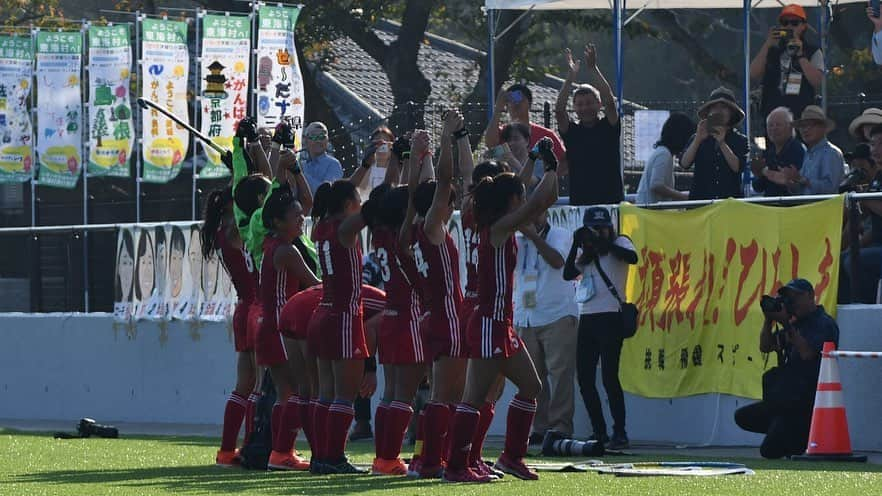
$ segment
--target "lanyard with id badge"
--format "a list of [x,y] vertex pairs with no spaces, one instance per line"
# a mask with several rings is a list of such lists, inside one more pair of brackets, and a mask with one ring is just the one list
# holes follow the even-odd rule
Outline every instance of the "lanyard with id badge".
[[[529,248],[532,243],[525,243],[521,282],[522,286],[522,295],[524,307],[530,309],[536,308],[537,304],[537,297],[540,255],[537,249],[532,269],[528,269],[527,263],[530,252]],[[550,225],[546,225],[540,235],[544,240],[550,229]]]

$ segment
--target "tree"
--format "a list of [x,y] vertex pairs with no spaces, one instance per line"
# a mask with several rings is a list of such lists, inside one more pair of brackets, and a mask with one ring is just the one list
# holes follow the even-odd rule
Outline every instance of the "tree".
[[109,135],[104,109],[100,108],[96,114],[95,122],[94,126],[92,130],[92,135],[96,140],[96,146],[99,147],[103,146],[102,143],[102,138],[103,138]]
[[61,11],[58,7],[58,0],[43,0],[38,2],[30,0],[0,0],[0,24],[7,26],[25,26],[31,23],[37,25],[41,25],[49,18],[62,15]]

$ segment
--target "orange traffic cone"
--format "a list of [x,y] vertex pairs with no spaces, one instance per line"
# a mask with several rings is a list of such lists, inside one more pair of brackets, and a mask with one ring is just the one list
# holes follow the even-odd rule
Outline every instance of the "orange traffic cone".
[[837,359],[829,354],[836,349],[833,342],[825,342],[823,352],[808,444],[805,455],[792,458],[796,460],[831,461],[855,461],[866,462],[868,457],[853,455],[850,440]]

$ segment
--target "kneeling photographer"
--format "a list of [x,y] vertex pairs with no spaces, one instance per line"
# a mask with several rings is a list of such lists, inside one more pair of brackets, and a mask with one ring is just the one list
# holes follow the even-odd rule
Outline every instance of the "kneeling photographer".
[[820,366],[821,354],[824,342],[831,341],[838,346],[839,330],[835,321],[821,306],[816,304],[813,286],[804,279],[794,279],[778,290],[778,297],[762,296],[761,305],[765,319],[760,335],[760,352],[765,353],[777,353],[778,365],[764,373],[762,384],[762,401],[745,406],[735,411],[735,421],[738,426],[748,431],[766,434],[759,451],[764,458],[774,459],[803,453],[807,446],[814,399]]

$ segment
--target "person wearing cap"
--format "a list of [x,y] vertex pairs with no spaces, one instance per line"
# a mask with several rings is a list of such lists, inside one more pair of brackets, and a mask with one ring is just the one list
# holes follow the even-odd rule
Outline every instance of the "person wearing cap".
[[[623,449],[629,446],[625,425],[625,408],[624,397],[619,379],[619,363],[623,340],[623,324],[619,300],[615,295],[624,298],[629,266],[638,262],[638,255],[629,237],[617,235],[612,223],[610,213],[603,207],[593,207],[586,210],[583,221],[583,226],[576,231],[564,268],[564,278],[569,281],[578,280],[576,296],[580,314],[576,351],[577,355],[577,375],[581,394],[593,428],[592,439],[604,443],[609,439],[609,449]],[[607,436],[607,426],[596,384],[596,372],[600,360],[603,386],[606,391],[613,422],[613,434],[611,440]],[[609,280],[616,293],[611,292],[604,278]]]
[[701,200],[732,197],[739,197],[743,195],[741,175],[746,166],[749,150],[748,138],[735,128],[744,120],[745,113],[738,105],[732,90],[722,87],[712,92],[708,101],[704,103],[698,112],[699,122],[696,134],[683,154],[680,163],[686,169],[694,167],[693,181],[689,196],[689,200]]
[[807,148],[801,171],[795,167],[783,167],[781,170],[790,191],[800,195],[811,195],[834,194],[838,193],[838,187],[845,173],[845,164],[843,155],[840,149],[828,141],[827,136],[835,127],[835,122],[827,117],[821,108],[811,104],[803,112],[799,120],[795,122],[795,126],[799,131]]
[[848,131],[851,136],[859,143],[869,143],[870,139],[870,131],[874,126],[882,124],[882,109],[874,108],[868,108],[862,112],[862,114],[856,118],[850,123]]
[[808,28],[806,11],[801,6],[794,4],[784,6],[778,18],[778,25],[771,28],[767,39],[750,65],[750,79],[761,85],[762,95],[760,110],[764,118],[775,108],[783,105],[788,108],[796,115],[800,115],[805,107],[814,103],[817,92],[821,87],[824,73],[824,55],[818,46],[808,43],[805,39],[805,34]]
[[741,429],[766,435],[760,447],[762,457],[773,459],[802,454],[806,449],[811,421],[817,380],[820,369],[821,353],[825,342],[833,342],[838,348],[839,330],[837,323],[825,310],[823,306],[816,304],[816,297],[812,284],[804,279],[798,278],[789,282],[778,290],[780,308],[764,310],[764,322],[760,333],[759,348],[760,353],[776,353],[778,365],[763,374],[763,400],[737,409],[733,418]]
[[767,148],[763,152],[762,157],[752,162],[751,166],[755,177],[752,184],[755,191],[763,193],[767,197],[787,196],[792,194],[788,187],[787,179],[781,171],[782,167],[794,167],[801,170],[806,150],[804,145],[797,139],[793,125],[794,117],[790,110],[785,107],[778,107],[769,114],[766,120],[766,127],[769,140]]
[[303,133],[303,141],[306,151],[301,153],[301,162],[302,172],[313,194],[320,185],[325,182],[333,182],[343,177],[343,170],[339,161],[327,153],[329,138],[327,126],[320,122],[313,122],[308,125]]

